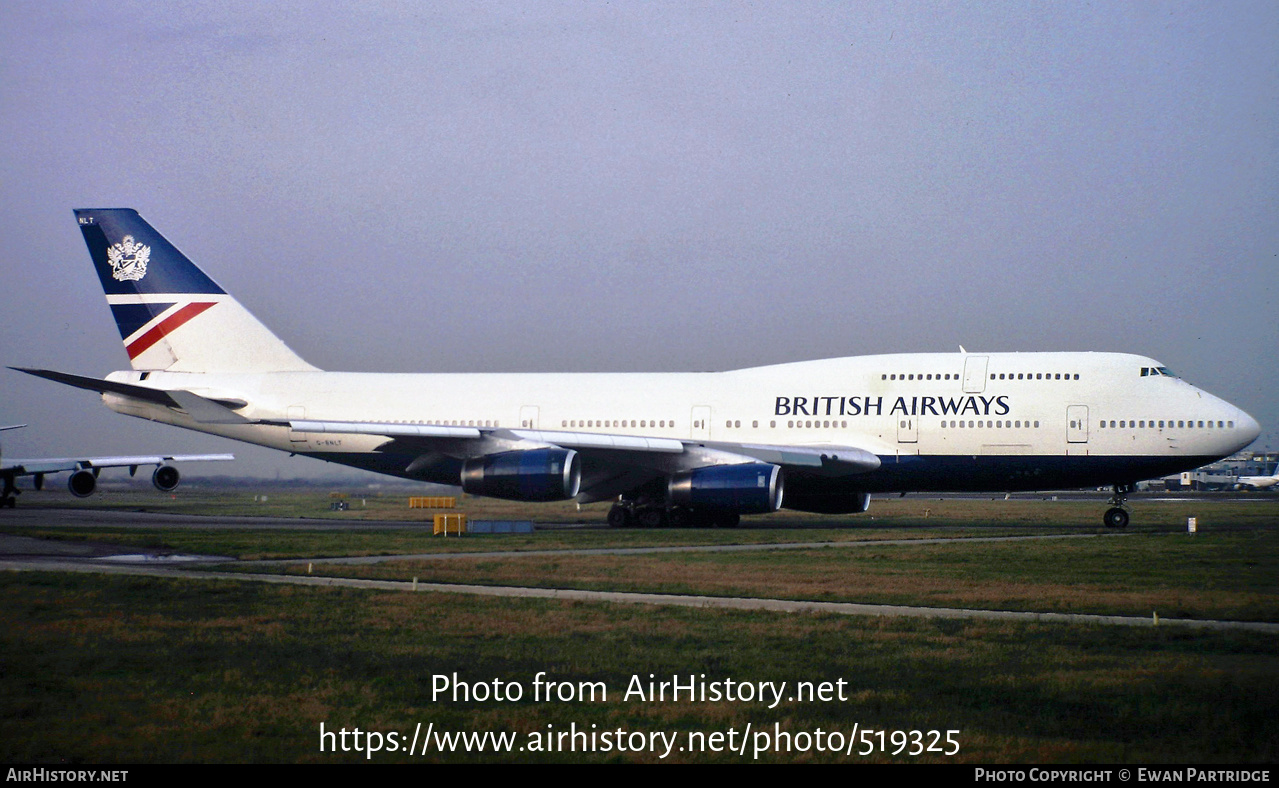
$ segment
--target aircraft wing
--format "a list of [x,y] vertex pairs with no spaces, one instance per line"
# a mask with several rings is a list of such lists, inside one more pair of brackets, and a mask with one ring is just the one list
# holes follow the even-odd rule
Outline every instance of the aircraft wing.
[[21,476],[98,468],[161,465],[171,462],[214,461],[227,461],[234,460],[234,454],[200,454],[198,455],[155,455],[61,458],[50,458],[6,460],[1,470],[7,475]]
[[[382,435],[402,443],[417,442],[434,449],[445,448],[434,444],[442,440],[501,440],[540,446],[557,446],[594,454],[608,452],[681,455],[706,457],[713,453],[717,463],[693,462],[692,467],[708,464],[729,464],[736,455],[738,462],[758,461],[785,466],[803,467],[807,470],[824,469],[830,476],[870,472],[880,467],[880,460],[873,452],[853,446],[761,444],[703,441],[617,434],[393,423],[296,420],[287,422],[294,431],[313,433]],[[462,450],[458,456],[468,456],[472,453]]]
[[659,476],[708,466],[761,462],[777,465],[787,470],[831,476],[840,476],[874,472],[881,464],[874,451],[852,446],[739,443],[568,431],[449,426],[443,425],[300,420],[287,422],[292,430],[311,433],[381,435],[390,439],[383,450],[420,451],[419,462],[440,454],[462,459],[503,451],[552,447],[571,449],[581,454],[583,481],[579,502],[605,500]]
[[139,466],[158,466],[152,478],[153,486],[167,493],[177,487],[181,475],[169,462],[206,461],[226,461],[235,459],[232,454],[203,454],[175,455],[133,455],[89,457],[20,459],[9,461],[0,466],[0,506],[13,508],[19,491],[14,483],[18,477],[33,476],[36,490],[42,489],[45,475],[66,471],[73,472],[67,483],[71,493],[78,497],[85,497],[93,493],[100,468],[128,467],[132,476]]

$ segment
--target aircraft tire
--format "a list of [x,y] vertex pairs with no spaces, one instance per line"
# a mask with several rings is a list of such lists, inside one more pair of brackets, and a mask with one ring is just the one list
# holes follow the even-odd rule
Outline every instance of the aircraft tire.
[[667,515],[667,523],[670,527],[679,528],[698,527],[704,523],[704,519],[696,511],[679,507],[668,510]]
[[1129,522],[1129,513],[1120,507],[1113,507],[1104,514],[1104,523],[1107,528],[1118,529],[1126,528]]
[[736,528],[739,524],[741,519],[740,514],[733,512],[717,513],[714,518],[714,523],[716,527],[723,528]]
[[613,506],[608,513],[608,523],[610,527],[617,528],[626,528],[632,526],[632,517],[629,511],[625,507],[619,506]]
[[646,528],[659,528],[666,525],[666,518],[665,513],[662,509],[653,507],[641,510],[638,515],[637,519],[640,526]]

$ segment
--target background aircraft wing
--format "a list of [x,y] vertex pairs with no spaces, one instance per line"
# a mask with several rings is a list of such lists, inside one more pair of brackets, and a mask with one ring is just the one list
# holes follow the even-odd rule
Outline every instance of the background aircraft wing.
[[134,467],[165,464],[169,462],[206,461],[229,461],[235,459],[233,454],[200,454],[198,455],[150,455],[95,457],[22,459],[6,460],[3,469],[6,473],[12,471],[13,475],[20,476],[97,468],[118,467]]

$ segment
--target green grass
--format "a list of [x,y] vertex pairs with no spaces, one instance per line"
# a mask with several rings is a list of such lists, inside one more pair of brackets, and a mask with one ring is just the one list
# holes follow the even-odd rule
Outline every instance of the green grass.
[[67,541],[87,541],[199,554],[227,556],[245,560],[267,560],[348,556],[585,549],[746,544],[853,542],[942,537],[1025,535],[1022,529],[877,529],[873,530],[795,529],[764,529],[731,531],[658,529],[613,531],[608,529],[539,531],[531,535],[471,535],[461,538],[433,536],[429,527],[410,530],[354,527],[340,530],[314,530],[301,525],[295,530],[118,528],[74,527],[0,528],[0,532]]
[[[532,556],[518,560],[481,558],[462,561],[396,561],[371,566],[317,565],[310,570],[318,575],[437,582],[773,598],[1009,610],[1084,613],[1208,619],[1279,621],[1279,531],[1251,531],[1221,534],[1154,534],[1082,539],[1023,540],[992,543],[957,540],[937,545],[870,545],[841,549],[797,550],[739,553],[688,553],[618,556]],[[288,572],[303,573],[307,567],[291,566]]]
[[[958,729],[958,756],[771,754],[762,761],[953,761],[978,763],[1155,762],[1274,762],[1279,755],[1279,732],[1273,725],[1279,645],[1273,636],[1176,630],[821,616],[476,598],[215,582],[24,573],[1,575],[0,759],[9,762],[66,763],[359,761],[362,755],[319,753],[319,726],[411,734],[415,723],[451,730],[538,732],[596,725],[598,730],[689,731],[765,730],[816,731]],[[773,710],[759,703],[653,703],[620,697],[633,675],[695,674],[739,681],[847,681],[846,701],[784,702]],[[432,676],[456,673],[466,682],[517,681],[529,690],[538,670],[560,680],[605,682],[607,703],[468,703],[432,698]],[[424,758],[382,753],[374,761],[657,761],[655,754],[442,755],[434,751]],[[676,753],[670,760],[698,762],[751,760],[749,755]]]
[[[20,505],[51,505],[72,500],[77,506],[235,517],[253,515],[300,518],[297,529],[280,530],[179,529],[159,531],[140,521],[140,526],[82,527],[28,529],[8,526],[0,512],[0,531],[52,538],[99,541],[250,559],[299,558],[410,553],[874,540],[972,535],[988,536],[1057,533],[1104,533],[1100,520],[1103,501],[995,500],[940,500],[917,497],[876,500],[866,515],[826,516],[784,511],[765,516],[745,518],[740,529],[616,529],[602,527],[608,504],[589,505],[578,512],[573,504],[518,504],[466,496],[458,508],[472,519],[532,519],[542,522],[581,522],[598,528],[542,530],[531,536],[469,536],[459,539],[430,536],[432,510],[407,509],[407,497],[398,494],[349,499],[356,508],[348,512],[329,512],[327,492],[269,491],[266,512],[251,500],[261,492],[184,491],[175,501],[146,491],[129,490],[79,501],[64,493],[28,493]],[[1201,531],[1279,526],[1279,499],[1259,496],[1254,500],[1234,501],[1136,502],[1129,533],[1185,532],[1187,516],[1198,516]],[[342,526],[341,532],[308,527],[315,518],[325,526]],[[394,521],[401,529],[378,528],[387,521]]]
[[[957,729],[961,750],[956,757],[771,753],[761,761],[923,761],[985,763],[1273,763],[1278,756],[1279,638],[1258,633],[771,613],[187,580],[29,572],[0,574],[0,759],[11,763],[361,762],[361,754],[319,752],[319,726],[412,734],[413,727],[529,734],[568,729],[725,733],[781,727],[789,732]],[[870,543],[848,548],[727,554],[489,558],[352,567],[316,567],[316,571],[434,580],[979,607],[1278,621],[1279,539],[1273,499],[1237,502],[1136,503],[1129,535],[1113,538],[897,546],[872,542],[913,537],[1099,533],[1099,502],[886,500],[873,502],[872,517],[824,518],[782,513],[737,530],[543,530],[529,536],[444,539],[357,521],[327,532],[300,521],[298,530],[106,528],[6,528],[11,532],[248,557],[731,543],[856,540]],[[652,703],[621,699],[632,675],[744,681],[846,681],[847,699],[829,702],[784,701],[776,708],[741,702]],[[602,703],[460,702],[431,698],[433,676],[457,673],[462,680],[531,682],[539,670],[561,681],[604,681],[611,695]],[[657,761],[654,753],[446,755],[375,754],[373,761]],[[675,753],[669,760],[701,763],[751,761],[749,753]],[[314,494],[280,502],[282,514],[317,504]],[[1185,517],[1199,516],[1202,534],[1185,535]],[[471,517],[503,515],[467,500]]]
[[[88,499],[77,499],[57,485],[40,492],[28,491],[20,497],[20,507],[139,511],[227,517],[277,517],[315,519],[326,521],[391,521],[429,524],[437,510],[408,509],[408,497],[420,493],[410,486],[376,490],[337,486],[331,489],[254,487],[236,488],[181,487],[172,494],[161,494],[140,481],[128,488],[105,488]],[[1051,500],[1052,494],[1004,499],[1000,494],[985,499],[941,499],[919,496],[874,498],[867,513],[851,515],[820,515],[785,510],[769,515],[745,517],[742,531],[757,528],[817,528],[932,527],[940,520],[949,525],[1081,528],[1099,529],[1107,495],[1098,492],[1092,500]],[[1215,520],[1242,524],[1279,524],[1279,495],[1258,494],[1250,499],[1197,501],[1148,500],[1139,495],[1132,498],[1132,529],[1169,528],[1185,529],[1187,516],[1198,516],[1202,527],[1210,527]],[[531,504],[458,494],[458,509],[473,519],[522,519],[542,523],[605,524],[610,503],[578,505],[571,501]],[[350,510],[342,512],[331,511],[331,493],[345,494]]]

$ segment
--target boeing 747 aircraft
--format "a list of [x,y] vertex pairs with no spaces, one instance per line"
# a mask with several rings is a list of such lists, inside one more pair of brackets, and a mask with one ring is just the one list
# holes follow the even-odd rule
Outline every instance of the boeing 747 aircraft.
[[1123,528],[1129,519],[1124,500],[1137,481],[1192,469],[1236,452],[1259,436],[1259,424],[1242,410],[1176,377],[1162,363],[1143,356],[1101,352],[898,354],[816,360],[714,373],[402,374],[324,372],[305,362],[132,209],[88,209],[74,211],[133,367],[102,380],[35,368],[21,371],[101,393],[106,405],[117,412],[405,478],[460,486],[469,493],[523,501],[616,501],[608,518],[612,525],[735,525],[742,515],[789,509],[825,513],[865,512],[872,494],[945,491],[1012,491],[1102,486],[1115,488],[1105,525]]
[[[234,460],[232,454],[204,454],[199,455],[158,455],[25,459],[0,461],[0,508],[15,508],[18,493],[15,481],[17,477],[32,476],[35,490],[41,490],[46,475],[66,471],[72,472],[68,480],[68,490],[77,497],[86,497],[95,492],[99,470],[110,467],[130,467],[130,476],[141,466],[157,465],[152,475],[152,483],[160,492],[174,491],[180,480],[180,472],[169,462]],[[22,428],[27,425],[0,426],[0,431]]]

